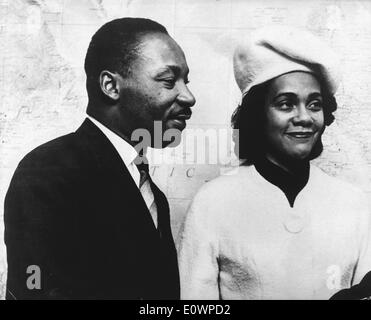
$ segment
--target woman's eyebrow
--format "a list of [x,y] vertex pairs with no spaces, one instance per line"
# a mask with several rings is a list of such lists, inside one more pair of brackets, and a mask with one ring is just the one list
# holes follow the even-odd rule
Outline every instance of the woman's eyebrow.
[[[289,98],[293,98],[291,99],[297,98],[297,94],[296,94],[292,92],[280,92],[282,93],[278,93],[274,98],[274,100],[275,100],[283,96]],[[307,98],[310,99],[322,98],[322,94],[319,92],[312,92],[314,93],[310,93]]]
[[322,94],[319,92],[316,92],[309,94],[308,99],[322,98]]
[[280,92],[282,93],[278,93],[274,98],[275,100],[283,96],[286,97],[292,98],[296,98],[297,96],[298,95],[292,92]]

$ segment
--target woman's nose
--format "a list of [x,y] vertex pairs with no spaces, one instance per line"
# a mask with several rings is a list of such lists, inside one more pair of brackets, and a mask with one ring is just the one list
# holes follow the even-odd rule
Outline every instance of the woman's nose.
[[305,107],[307,106],[300,104],[296,109],[296,113],[293,119],[294,124],[299,125],[309,125],[313,123],[313,119],[311,115],[309,110]]

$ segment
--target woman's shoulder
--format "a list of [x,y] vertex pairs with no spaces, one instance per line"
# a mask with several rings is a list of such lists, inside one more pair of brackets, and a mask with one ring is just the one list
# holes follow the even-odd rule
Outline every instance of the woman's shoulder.
[[218,228],[218,225],[223,222],[225,217],[231,213],[231,209],[238,199],[246,196],[246,187],[253,178],[255,168],[251,167],[240,166],[224,173],[202,185],[196,193],[188,209],[187,214],[188,219],[197,221],[197,224],[207,226],[208,229]]
[[228,190],[233,189],[233,187],[244,185],[251,183],[254,179],[256,172],[254,166],[237,166],[239,167],[232,168],[224,172],[217,177],[204,184],[200,189],[199,192],[207,192],[205,193],[214,192],[222,192],[223,194]]
[[353,184],[338,177],[332,176],[319,167],[315,165],[311,165],[311,176],[313,180],[321,185],[326,191],[326,193],[331,193],[336,194],[337,199],[362,201],[364,202],[366,198],[364,191],[360,188]]
[[352,192],[356,192],[357,193],[361,192],[361,189],[354,185],[338,177],[331,175],[318,166],[316,165],[311,165],[310,168],[312,177],[313,175],[317,180],[321,180],[327,184],[330,184],[340,189]]
[[256,179],[256,169],[252,166],[239,166],[228,171],[202,185],[196,194],[194,198],[194,202],[217,203],[219,200],[225,202],[230,198],[236,197],[240,193],[253,186],[254,182]]

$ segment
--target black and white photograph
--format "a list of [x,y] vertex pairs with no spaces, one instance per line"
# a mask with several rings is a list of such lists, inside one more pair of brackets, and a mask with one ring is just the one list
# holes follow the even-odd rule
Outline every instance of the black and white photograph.
[[[230,304],[209,301],[228,300],[371,300],[371,0],[357,0],[0,0],[0,300],[127,300],[148,301],[136,309],[136,315],[158,315],[176,318],[177,314],[230,315]],[[181,310],[172,304],[158,306],[150,301],[179,301],[183,303]]]

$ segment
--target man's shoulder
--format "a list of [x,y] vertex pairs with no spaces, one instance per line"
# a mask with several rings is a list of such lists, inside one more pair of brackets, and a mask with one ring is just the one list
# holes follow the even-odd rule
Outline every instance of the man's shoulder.
[[73,161],[80,152],[75,134],[74,133],[70,133],[49,141],[40,145],[25,155],[23,159],[20,162],[18,168],[22,168],[39,167],[56,165],[61,164],[67,160]]
[[[17,207],[19,199],[23,199],[19,205],[27,204],[32,207],[32,203],[37,203],[36,197],[42,197],[54,199],[73,192],[81,179],[83,170],[78,156],[74,150],[76,145],[74,134],[68,134],[47,142],[37,147],[31,151],[21,160],[16,169],[11,180],[5,200],[5,206],[9,211]],[[31,196],[33,201],[24,200]]]

